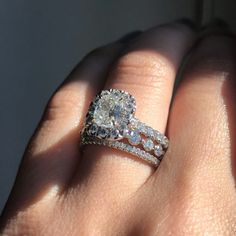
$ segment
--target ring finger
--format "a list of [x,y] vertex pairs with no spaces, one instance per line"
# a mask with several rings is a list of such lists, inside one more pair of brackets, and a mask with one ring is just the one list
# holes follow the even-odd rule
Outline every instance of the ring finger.
[[[110,72],[104,89],[112,88],[124,90],[136,97],[137,109],[136,116],[142,121],[163,133],[166,126],[170,102],[172,95],[173,86],[177,70],[184,56],[194,41],[194,31],[188,26],[179,22],[154,28],[144,33],[131,43]],[[147,179],[155,169],[151,165],[147,165],[135,158],[131,158],[131,155],[110,148],[92,145],[85,148],[75,179],[75,183],[85,184],[88,188],[85,188],[92,194],[95,190],[97,199],[104,199],[106,191],[108,199],[114,199],[109,196],[117,196],[117,190],[120,192],[130,194],[138,189]],[[127,194],[122,194],[122,197],[127,197]],[[103,195],[98,196],[98,191]]]

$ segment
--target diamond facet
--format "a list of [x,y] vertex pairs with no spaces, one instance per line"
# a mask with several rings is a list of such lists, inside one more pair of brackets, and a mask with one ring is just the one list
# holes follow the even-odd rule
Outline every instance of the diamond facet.
[[110,137],[113,141],[114,140],[119,138],[119,130],[114,129],[112,130],[111,130],[109,139]]
[[141,140],[141,137],[138,131],[139,130],[134,130],[130,131],[128,135],[128,139],[129,143],[133,145],[137,145],[140,144]]
[[151,127],[147,127],[146,132],[147,132],[147,136],[153,138],[154,136],[154,131]]
[[163,135],[159,132],[158,131],[155,133],[155,137],[156,141],[161,142],[162,138]]
[[167,138],[167,137],[164,136],[162,139],[162,145],[165,147],[163,148],[168,148],[169,142]]
[[104,128],[100,128],[102,127],[99,128],[97,133],[98,137],[103,139],[107,137],[108,135],[108,130]]
[[88,132],[90,136],[91,135],[96,135],[96,134],[98,130],[98,126],[96,124],[92,124],[89,128]]
[[154,144],[152,140],[150,139],[146,139],[142,141],[143,146],[146,151],[152,151],[154,148]]
[[157,157],[161,157],[164,153],[163,149],[161,145],[156,145],[154,148],[154,153]]

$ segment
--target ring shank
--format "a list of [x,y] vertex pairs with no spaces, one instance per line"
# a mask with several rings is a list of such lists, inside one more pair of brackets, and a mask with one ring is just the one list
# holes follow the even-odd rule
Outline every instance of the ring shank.
[[113,141],[98,139],[90,137],[83,137],[81,143],[81,145],[86,145],[93,144],[97,145],[106,146],[120,150],[134,155],[148,162],[154,166],[156,167],[159,165],[160,161],[153,155],[137,147],[133,146],[130,145],[120,141]]

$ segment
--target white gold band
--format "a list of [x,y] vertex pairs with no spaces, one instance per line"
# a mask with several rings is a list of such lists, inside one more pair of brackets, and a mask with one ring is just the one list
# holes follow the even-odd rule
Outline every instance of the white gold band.
[[90,137],[83,137],[81,141],[81,145],[87,145],[92,144],[106,146],[120,150],[121,150],[134,155],[142,159],[143,160],[148,162],[156,167],[159,165],[160,161],[156,157],[149,153],[144,151],[137,147],[124,143],[120,141],[111,141],[107,140],[97,139]]

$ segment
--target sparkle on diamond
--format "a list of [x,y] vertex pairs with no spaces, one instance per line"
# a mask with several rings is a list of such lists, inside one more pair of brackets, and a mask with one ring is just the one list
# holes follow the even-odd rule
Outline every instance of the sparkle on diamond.
[[143,142],[143,146],[146,151],[152,151],[154,148],[154,144],[152,140],[151,139],[147,139],[145,140],[144,138]]
[[95,109],[93,114],[94,122],[99,126],[100,126],[108,128],[118,128],[122,126],[123,125],[128,123],[131,115],[133,106],[129,106],[133,104],[130,98],[130,97],[125,94],[118,91],[113,92],[107,93],[101,96],[96,103]]

